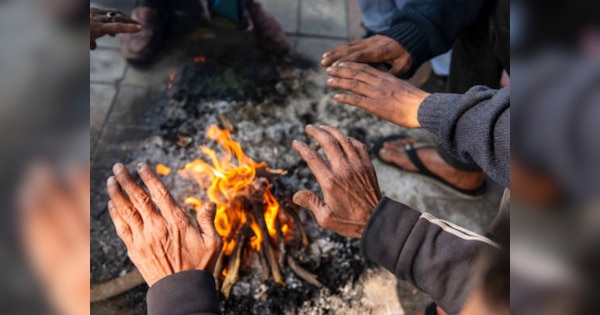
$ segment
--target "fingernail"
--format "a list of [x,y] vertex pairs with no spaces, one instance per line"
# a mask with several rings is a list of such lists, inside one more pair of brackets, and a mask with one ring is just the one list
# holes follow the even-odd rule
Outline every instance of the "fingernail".
[[318,127],[322,129],[326,128],[325,127],[324,125],[319,125]]
[[330,84],[334,82],[334,79],[333,78],[329,78],[327,81],[328,84]]
[[114,176],[110,176],[107,181],[107,185],[112,185],[116,184],[116,180]]
[[124,169],[124,165],[120,163],[116,163],[113,167],[113,171],[116,175],[117,174],[121,173]]
[[312,124],[308,124],[308,126],[307,124],[305,128],[309,129],[310,128],[314,128],[314,126]]
[[143,171],[145,168],[145,163],[138,163],[137,166],[138,171]]
[[114,208],[114,205],[111,199],[110,201],[109,199],[108,204],[108,209],[111,210]]

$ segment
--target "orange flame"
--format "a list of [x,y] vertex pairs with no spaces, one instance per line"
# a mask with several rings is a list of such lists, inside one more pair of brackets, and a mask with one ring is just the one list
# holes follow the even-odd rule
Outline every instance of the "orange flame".
[[156,167],[156,173],[160,175],[166,176],[170,174],[171,170],[170,168],[163,164],[157,164]]
[[176,75],[176,71],[171,71],[169,75],[169,81],[167,85],[168,90],[171,90],[173,87],[173,82],[174,80]]
[[200,63],[204,63],[206,61],[206,57],[202,55],[197,55],[199,56],[194,57],[193,61],[195,64]]
[[[235,238],[230,235],[236,229],[248,222],[255,235],[250,240],[250,246],[256,251],[260,250],[263,237],[270,237],[274,242],[277,238],[276,223],[280,208],[278,201],[267,186],[264,192],[263,197],[265,206],[263,213],[269,236],[262,235],[258,224],[252,216],[248,216],[241,201],[237,196],[248,196],[251,185],[254,181],[257,169],[267,167],[265,162],[256,162],[244,153],[239,143],[233,140],[228,130],[222,130],[212,124],[207,133],[207,138],[214,140],[225,151],[219,156],[216,151],[204,146],[200,147],[201,151],[208,157],[211,164],[199,159],[186,164],[179,172],[183,176],[195,179],[203,190],[205,190],[209,201],[216,203],[217,207],[215,222],[216,230],[222,237],[224,241],[224,251],[226,255],[230,255],[235,246]],[[203,203],[199,198],[189,197],[185,200],[186,204],[198,210]]]

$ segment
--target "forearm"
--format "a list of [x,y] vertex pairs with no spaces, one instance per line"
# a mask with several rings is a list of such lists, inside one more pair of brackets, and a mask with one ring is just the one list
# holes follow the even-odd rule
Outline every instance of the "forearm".
[[218,297],[214,279],[210,272],[199,270],[191,270],[177,273],[162,279],[153,285],[149,290],[147,294],[148,315],[210,315],[221,314],[219,308]]
[[449,50],[452,44],[462,31],[474,22],[488,1],[484,0],[473,0],[469,1],[455,0],[421,0],[417,1],[409,1],[394,22],[394,26],[379,34],[391,37],[401,44],[411,54],[412,64],[410,71],[405,76],[410,77],[422,63]]
[[504,187],[509,187],[510,183],[510,88],[496,90],[481,86],[477,86],[472,88],[464,94],[435,93],[427,97],[421,104],[418,111],[418,119],[420,126],[438,136],[440,145],[457,159],[465,163],[476,163],[493,180]]
[[379,264],[395,274],[398,278],[408,281],[424,292],[430,295],[438,305],[451,314],[456,314],[462,308],[465,298],[463,294],[469,275],[471,261],[482,247],[494,247],[498,246],[490,240],[477,234],[436,218],[426,213],[422,214],[403,204],[384,197],[373,212],[362,235],[361,250],[365,257]]

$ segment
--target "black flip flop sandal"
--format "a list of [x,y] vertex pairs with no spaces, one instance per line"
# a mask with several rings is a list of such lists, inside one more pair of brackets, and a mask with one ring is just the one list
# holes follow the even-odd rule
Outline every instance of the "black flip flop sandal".
[[467,199],[473,199],[482,197],[486,190],[486,186],[485,182],[478,188],[474,190],[467,190],[459,188],[433,173],[426,167],[420,159],[416,151],[421,148],[426,148],[435,147],[434,145],[425,143],[409,144],[405,145],[402,149],[406,153],[413,164],[417,167],[418,171],[407,170],[395,164],[387,162],[380,157],[379,153],[385,143],[408,138],[411,138],[406,135],[397,135],[381,138],[383,139],[378,140],[373,148],[372,152],[378,159],[386,164],[393,166],[404,171],[422,175],[434,180],[433,182],[441,184],[440,187],[451,189],[452,192],[458,194]]
[[434,303],[430,303],[425,310],[424,315],[437,315],[437,305]]

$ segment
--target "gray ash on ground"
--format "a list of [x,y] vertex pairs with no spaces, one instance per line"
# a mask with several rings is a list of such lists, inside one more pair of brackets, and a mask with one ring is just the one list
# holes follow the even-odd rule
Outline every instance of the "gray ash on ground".
[[[305,189],[320,192],[316,180],[304,162],[290,147],[294,139],[310,142],[304,131],[306,123],[331,125],[364,142],[371,143],[381,136],[397,132],[398,128],[354,107],[337,104],[332,98],[333,92],[326,87],[326,74],[293,57],[276,58],[253,52],[240,59],[238,52],[229,58],[206,56],[206,62],[184,65],[176,73],[173,87],[160,96],[145,100],[155,111],[151,114],[161,118],[153,122],[155,128],[142,140],[129,142],[122,157],[110,156],[113,161],[122,160],[131,171],[139,161],[153,165],[163,163],[172,169],[171,174],[162,178],[180,205],[189,195],[203,199],[204,193],[196,183],[187,180],[175,172],[187,163],[199,158],[206,159],[199,150],[200,145],[215,146],[204,137],[208,127],[214,124],[222,126],[224,119],[236,127],[231,138],[240,143],[245,153],[256,161],[265,161],[269,167],[288,170],[288,175],[271,178],[274,194],[281,200],[290,200],[294,192]],[[324,287],[318,288],[301,280],[285,265],[283,271],[287,286],[281,287],[270,280],[264,281],[260,272],[250,268],[243,268],[228,300],[220,299],[224,314],[368,314],[376,311],[378,301],[363,296],[363,287],[368,275],[384,273],[364,260],[359,251],[359,240],[345,238],[320,228],[308,211],[301,209],[299,213],[311,243],[306,249],[291,248],[287,251],[299,265],[316,275]],[[92,280],[105,281],[132,268],[124,247],[114,232],[107,214],[103,211],[92,224],[92,239],[97,240],[92,245]],[[145,314],[144,292],[148,289],[144,286],[108,302],[120,305],[110,309],[126,309],[128,314]],[[105,192],[96,192],[96,199],[105,196]],[[110,170],[103,170],[107,178]]]

